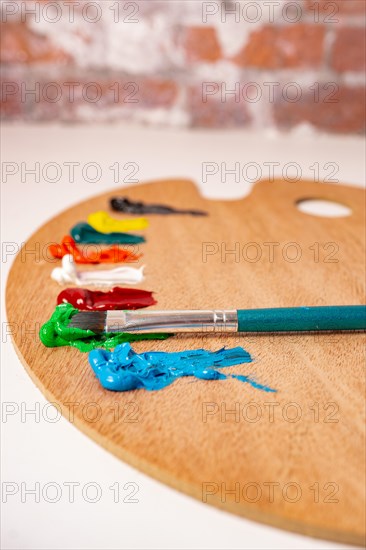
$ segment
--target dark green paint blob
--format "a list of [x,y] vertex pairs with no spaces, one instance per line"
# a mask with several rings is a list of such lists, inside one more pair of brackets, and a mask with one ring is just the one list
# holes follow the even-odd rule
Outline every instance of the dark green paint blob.
[[107,233],[102,233],[94,229],[92,226],[85,222],[80,222],[71,229],[70,233],[76,243],[81,244],[132,244],[139,244],[145,242],[144,237],[130,233],[121,233],[117,232]]
[[58,305],[51,317],[40,329],[40,341],[47,347],[73,346],[84,352],[88,352],[96,348],[100,348],[111,349],[120,344],[140,340],[165,339],[172,335],[163,333],[149,334],[110,333],[99,335],[90,330],[85,330],[77,328],[70,328],[68,325],[71,319],[79,310],[74,308],[71,304],[67,303]]

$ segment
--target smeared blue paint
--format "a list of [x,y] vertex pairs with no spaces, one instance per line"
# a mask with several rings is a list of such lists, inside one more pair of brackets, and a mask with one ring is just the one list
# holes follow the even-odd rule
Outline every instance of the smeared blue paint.
[[118,232],[106,233],[102,233],[94,229],[92,226],[85,222],[80,222],[73,227],[70,231],[72,237],[78,244],[137,244],[145,242],[144,237],[128,233]]
[[270,386],[263,385],[255,381],[255,380],[243,375],[232,375],[232,377],[237,379],[243,382],[248,383],[254,388],[257,389],[267,392],[276,392],[278,391],[269,387]]
[[212,352],[202,349],[171,353],[161,352],[148,352],[140,354],[135,353],[128,342],[119,345],[111,352],[101,349],[92,350],[89,355],[89,362],[101,385],[108,390],[119,391],[127,391],[135,389],[159,390],[171,384],[178,378],[185,376],[192,376],[205,380],[222,380],[233,377],[254,387],[266,391],[275,391],[252,380],[246,376],[236,375],[225,375],[216,369],[246,363],[250,363],[252,359],[249,353],[240,347],[229,349],[222,348],[216,352]]

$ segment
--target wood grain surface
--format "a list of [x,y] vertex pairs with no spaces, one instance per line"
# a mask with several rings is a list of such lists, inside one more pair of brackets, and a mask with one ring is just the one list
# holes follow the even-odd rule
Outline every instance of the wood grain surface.
[[[262,392],[236,380],[204,381],[184,377],[160,392],[136,391],[118,394],[102,389],[88,364],[87,355],[72,348],[47,349],[39,342],[38,329],[52,314],[60,288],[50,277],[51,269],[60,263],[47,257],[47,243],[60,241],[70,228],[96,210],[108,210],[109,198],[119,193],[115,190],[69,208],[40,228],[26,243],[14,261],[7,284],[7,313],[17,353],[32,379],[50,401],[57,403],[65,416],[85,433],[126,462],[169,485],[196,498],[248,518],[312,536],[361,545],[365,543],[365,379],[364,334],[225,335],[177,336],[166,341],[138,342],[132,346],[139,352],[148,350],[175,351],[200,347],[213,350],[241,345],[253,355],[254,363],[231,368],[227,371],[248,375],[278,390],[275,394]],[[234,201],[213,201],[204,199],[190,180],[157,181],[121,190],[122,194],[138,200],[208,210],[209,217],[173,216],[149,216],[150,226],[145,232],[147,243],[139,246],[146,269],[146,281],[138,287],[156,291],[157,309],[232,308],[361,304],[365,299],[365,194],[361,189],[304,182],[257,182],[249,197]],[[353,215],[341,218],[316,217],[300,212],[295,205],[302,198],[330,199],[349,205]]]

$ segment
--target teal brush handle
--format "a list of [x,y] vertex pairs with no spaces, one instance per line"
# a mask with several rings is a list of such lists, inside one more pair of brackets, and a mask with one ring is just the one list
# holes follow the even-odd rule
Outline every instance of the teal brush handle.
[[274,308],[249,310],[238,310],[238,332],[282,332],[303,331],[366,330],[366,306],[360,305],[358,306],[332,306],[310,307]]

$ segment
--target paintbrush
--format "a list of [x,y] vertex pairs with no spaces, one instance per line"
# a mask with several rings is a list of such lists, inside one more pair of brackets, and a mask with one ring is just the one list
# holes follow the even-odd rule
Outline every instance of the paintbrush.
[[360,305],[341,306],[300,307],[234,310],[209,310],[135,311],[114,310],[108,311],[82,311],[75,314],[69,324],[70,328],[88,329],[97,334],[106,333],[125,332],[129,333],[182,332],[204,333],[209,332],[225,333],[246,332],[269,332],[273,333],[282,332],[335,331],[366,330],[366,306]]

